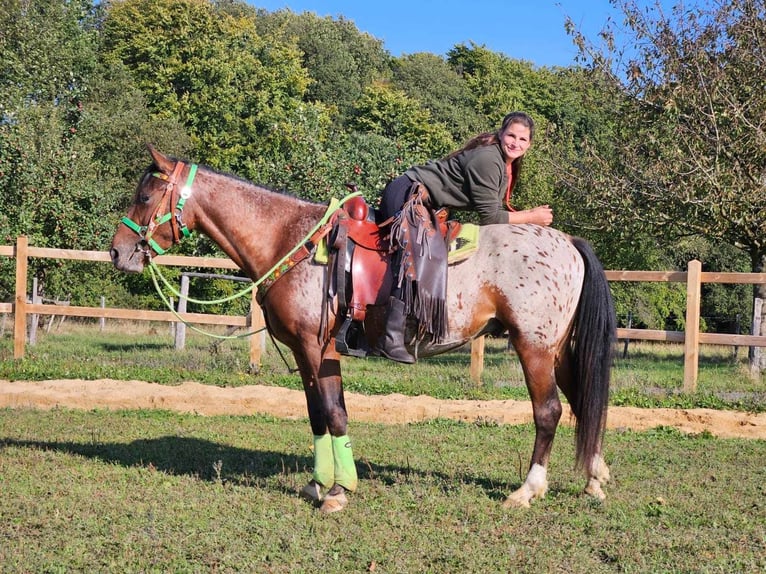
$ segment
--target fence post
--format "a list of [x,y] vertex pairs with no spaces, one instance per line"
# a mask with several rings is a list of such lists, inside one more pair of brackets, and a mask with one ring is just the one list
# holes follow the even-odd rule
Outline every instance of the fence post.
[[[189,277],[183,273],[181,279],[181,284],[180,295],[177,308],[177,312],[180,314],[185,313],[187,309],[187,299],[189,291]],[[183,350],[185,346],[186,324],[181,321],[175,323],[175,350]]]
[[480,385],[482,372],[483,372],[484,364],[485,336],[481,336],[472,340],[471,345],[471,355],[470,376],[476,385]]
[[[625,338],[624,345],[622,357],[624,359],[627,357],[630,338]],[[629,311],[627,317],[627,326],[626,324],[627,329],[632,329],[632,311]]]
[[[105,329],[105,322],[106,318],[104,317],[100,317],[99,322],[99,328],[102,333]],[[101,296],[100,299],[100,307],[101,309],[105,309],[105,296]]]
[[15,250],[16,266],[15,302],[14,309],[14,359],[18,359],[23,358],[25,353],[27,312],[26,311],[28,260],[28,240],[26,236],[18,236]]
[[[752,335],[757,336],[763,334],[762,314],[763,306],[763,299],[755,297],[754,302],[752,328]],[[750,373],[752,378],[756,379],[760,376],[761,370],[762,348],[758,347],[752,347],[749,354],[750,364]]]
[[[262,366],[262,356],[265,352],[266,338],[266,332],[265,329],[250,336],[250,351],[249,368],[251,373],[259,373]],[[249,327],[252,331],[256,331],[265,327],[265,323],[262,311],[256,300],[257,290],[254,288],[251,292],[250,323]]]
[[[28,340],[28,344],[31,346],[35,346],[37,341],[37,333],[39,322],[39,315],[35,313],[30,315],[30,322]],[[31,300],[32,304],[37,304],[41,303],[41,298],[38,293],[38,278],[34,276],[32,284],[32,293]]]
[[687,301],[684,346],[685,350],[684,357],[684,380],[683,387],[685,392],[695,392],[698,378],[699,354],[700,303],[701,295],[701,273],[702,265],[700,261],[695,259],[689,262],[687,278]]

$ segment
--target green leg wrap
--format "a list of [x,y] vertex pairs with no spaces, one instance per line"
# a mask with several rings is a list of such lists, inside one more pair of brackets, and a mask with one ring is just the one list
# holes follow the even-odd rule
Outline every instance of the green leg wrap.
[[314,464],[313,479],[321,485],[327,488],[331,488],[335,482],[335,474],[332,436],[328,433],[323,435],[314,435]]
[[358,481],[356,467],[354,462],[350,439],[347,435],[332,438],[332,449],[334,457],[334,467],[335,483],[340,485],[350,491],[356,491]]

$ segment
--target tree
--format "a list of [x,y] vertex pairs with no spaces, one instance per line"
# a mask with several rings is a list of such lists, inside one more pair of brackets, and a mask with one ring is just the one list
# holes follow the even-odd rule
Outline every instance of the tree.
[[[618,33],[612,26],[603,31],[604,45],[598,48],[572,28],[583,62],[605,79],[607,106],[614,111],[611,119],[615,137],[609,142],[588,142],[581,164],[566,177],[575,201],[600,212],[606,225],[626,225],[670,239],[696,235],[735,246],[748,254],[752,271],[766,272],[766,109],[766,92],[762,75],[766,65],[766,7],[763,0],[736,0],[691,8],[679,3],[667,16],[658,3],[653,10],[645,10],[633,0],[618,0],[626,28]],[[755,285],[754,295],[766,299],[766,285]]]
[[376,84],[367,88],[357,103],[354,116],[350,123],[350,127],[360,132],[377,134],[396,142],[407,150],[412,157],[419,157],[420,161],[445,155],[455,146],[449,132],[444,125],[434,122],[429,111],[421,106],[420,102],[409,97],[404,93],[383,84]]
[[280,131],[287,118],[294,117],[311,105],[303,101],[309,81],[296,48],[259,34],[253,14],[246,10],[238,11],[224,2],[219,9],[207,0],[124,0],[112,2],[109,6],[103,32],[103,47],[108,58],[121,62],[128,68],[147,99],[150,109],[159,117],[177,118],[192,136],[195,159],[210,166],[256,179],[259,174],[246,171],[253,165],[251,158],[261,156],[277,161],[281,148],[290,146],[289,135]]
[[300,51],[302,64],[312,79],[305,95],[306,101],[317,101],[335,109],[339,126],[344,126],[352,112],[354,104],[361,96],[366,87],[374,82],[386,79],[390,74],[389,64],[391,57],[384,48],[382,41],[358,30],[353,21],[342,18],[320,17],[310,12],[296,14],[287,9],[269,13],[263,10],[258,12],[257,27],[263,34],[278,37],[282,42],[296,45]]
[[455,142],[461,143],[466,141],[476,134],[486,129],[486,119],[476,110],[475,95],[465,77],[457,72],[444,58],[428,53],[418,53],[394,59],[392,63],[393,74],[392,79],[392,87],[405,93],[410,97],[419,101],[423,107],[429,111],[433,120],[447,127]]
[[[146,140],[172,141],[180,151],[188,139],[173,121],[151,121],[141,96],[121,67],[105,66],[99,61],[98,40],[99,10],[85,1],[52,0],[33,2],[2,0],[0,22],[0,58],[7,66],[0,80],[0,100],[3,106],[0,116],[0,235],[5,243],[12,243],[20,235],[26,235],[33,246],[103,250],[108,247],[116,222],[118,206],[126,202],[146,161],[143,147]],[[38,287],[54,296],[71,295],[73,301],[92,304],[115,283],[106,266],[34,258],[30,263],[31,273],[38,278]],[[0,293],[13,293],[12,273],[0,273]]]
[[[112,221],[94,220],[92,213],[95,205],[108,209],[98,171],[93,169],[89,154],[80,144],[78,132],[83,100],[87,95],[89,78],[97,64],[96,40],[90,3],[86,1],[43,0],[31,3],[12,0],[2,0],[0,7],[0,59],[5,65],[0,81],[0,237],[7,243],[14,242],[18,235],[26,235],[35,246],[98,248]],[[60,263],[33,261],[30,272],[51,285],[66,276],[57,272]],[[13,287],[7,280],[12,274],[1,273],[0,290],[12,293]]]

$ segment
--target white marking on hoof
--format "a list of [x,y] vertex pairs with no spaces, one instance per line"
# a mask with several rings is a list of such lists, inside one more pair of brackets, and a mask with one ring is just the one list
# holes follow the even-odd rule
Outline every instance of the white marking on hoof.
[[348,505],[348,500],[344,492],[341,492],[337,494],[328,494],[324,499],[320,508],[320,512],[324,514],[329,514],[343,510]]
[[591,478],[585,488],[584,492],[588,495],[602,501],[606,499],[606,496],[601,487],[601,483],[595,478]]
[[588,482],[584,490],[586,494],[602,501],[607,498],[601,487],[602,485],[607,483],[611,478],[609,469],[602,457],[596,454],[593,459],[590,466],[590,470],[588,478]]
[[544,497],[548,490],[547,473],[546,468],[538,464],[534,464],[528,474],[525,481],[520,488],[507,497],[503,504],[504,508],[518,507],[525,508],[529,508],[532,500]]
[[590,478],[598,480],[600,483],[605,484],[611,480],[610,470],[603,459],[600,455],[595,455],[591,465]]
[[300,494],[301,497],[309,501],[316,503],[321,502],[322,498],[321,487],[316,481],[312,480],[305,486],[301,489]]

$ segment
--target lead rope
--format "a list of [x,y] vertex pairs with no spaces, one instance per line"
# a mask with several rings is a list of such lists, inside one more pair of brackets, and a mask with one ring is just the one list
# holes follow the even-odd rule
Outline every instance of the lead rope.
[[[362,195],[362,192],[354,192],[340,199],[332,198],[323,217],[319,221],[297,245],[273,266],[267,273],[247,287],[239,292],[224,298],[206,301],[184,296],[167,280],[153,259],[149,259],[149,269],[155,289],[166,306],[178,320],[194,331],[212,338],[227,340],[242,338],[256,334],[267,328],[265,327],[239,335],[220,335],[203,330],[191,324],[180,316],[171,303],[158,282],[159,278],[171,293],[180,298],[185,297],[187,301],[202,305],[218,304],[231,301],[248,294],[272,275],[286,261],[305,245],[318,230],[328,222],[337,209],[350,199]],[[284,359],[280,350],[280,355]]]

